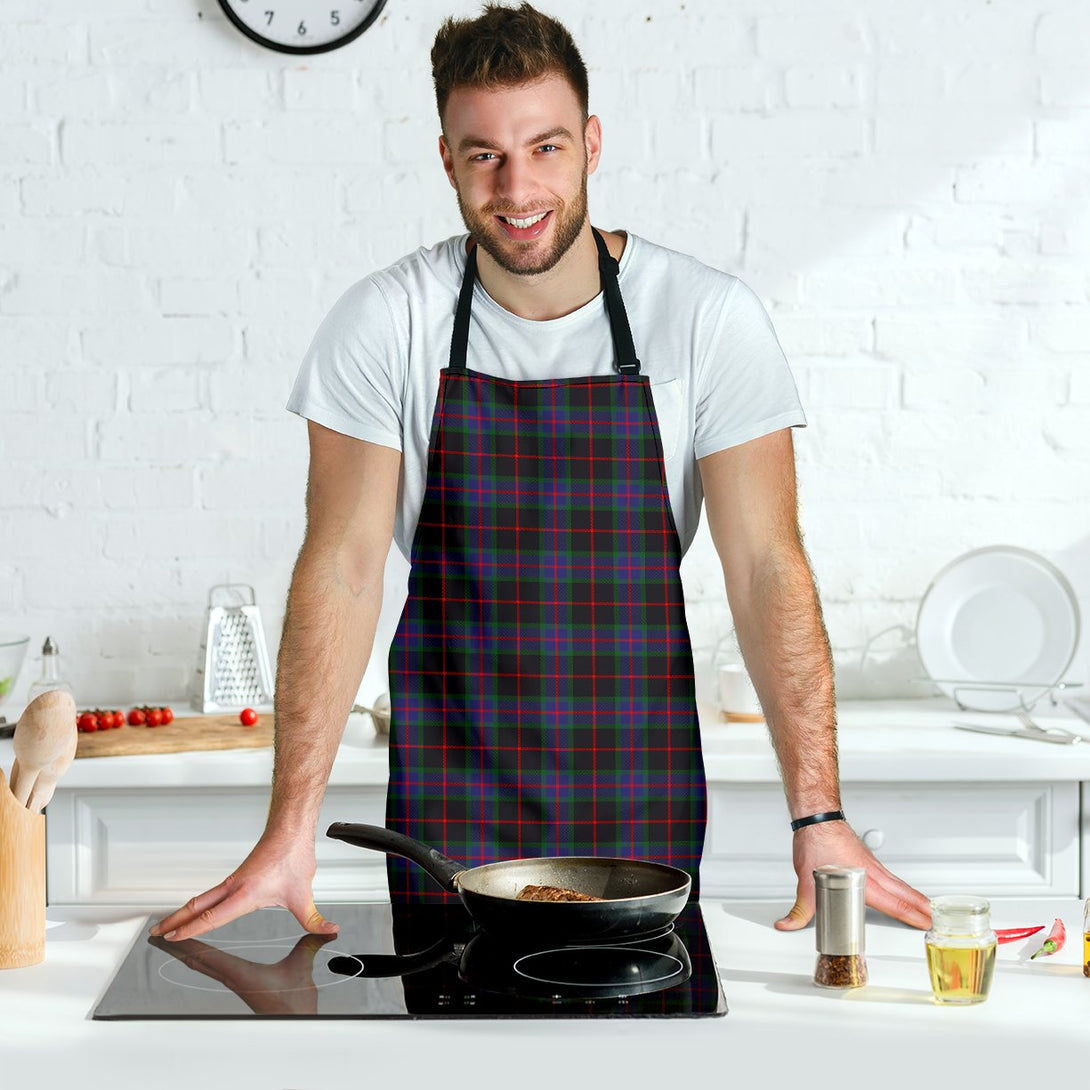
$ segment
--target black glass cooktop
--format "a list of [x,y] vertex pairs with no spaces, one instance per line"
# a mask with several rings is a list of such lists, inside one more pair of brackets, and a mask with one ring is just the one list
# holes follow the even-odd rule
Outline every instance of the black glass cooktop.
[[149,918],[93,1013],[94,1019],[204,1019],[261,1017],[388,1018],[699,1017],[725,1015],[727,1009],[698,903],[689,904],[669,929],[611,945],[537,949],[531,945],[513,948],[476,929],[461,905],[391,906],[388,902],[320,905],[323,915],[341,925],[339,934],[330,938],[301,934],[296,920],[284,909],[262,909],[196,939],[171,943],[148,936]]

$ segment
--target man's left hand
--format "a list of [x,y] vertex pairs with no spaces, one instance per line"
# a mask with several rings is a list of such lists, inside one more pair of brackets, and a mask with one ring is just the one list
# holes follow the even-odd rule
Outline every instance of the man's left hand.
[[917,928],[926,929],[930,926],[930,905],[927,897],[895,876],[881,864],[845,821],[830,821],[804,827],[794,833],[793,861],[798,880],[795,904],[784,917],[776,921],[775,927],[780,930],[796,930],[805,926],[813,917],[815,906],[813,870],[820,865],[859,866],[866,868],[866,903],[886,915]]

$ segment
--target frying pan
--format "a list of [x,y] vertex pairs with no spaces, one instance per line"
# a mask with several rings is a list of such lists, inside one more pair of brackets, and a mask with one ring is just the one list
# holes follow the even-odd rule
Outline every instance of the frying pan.
[[[684,870],[648,861],[603,857],[553,857],[516,859],[469,868],[419,841],[386,828],[356,823],[333,823],[326,832],[330,838],[404,857],[420,866],[446,890],[457,893],[473,920],[485,931],[501,939],[519,942],[584,943],[635,937],[669,926],[686,905],[691,887],[691,877]],[[543,885],[573,889],[603,900],[582,902],[546,902],[515,899],[525,885]]]

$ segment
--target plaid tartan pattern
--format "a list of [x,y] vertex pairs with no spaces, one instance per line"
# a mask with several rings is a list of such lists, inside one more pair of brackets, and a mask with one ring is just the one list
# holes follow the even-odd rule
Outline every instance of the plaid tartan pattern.
[[[647,376],[627,375],[517,382],[444,369],[432,425],[426,491],[412,549],[408,596],[389,655],[392,713],[387,824],[471,866],[525,856],[592,855],[651,859],[689,870],[696,896],[705,825],[706,794],[697,720],[693,666],[679,573],[680,547],[667,494],[661,444]],[[392,900],[449,899],[419,867],[391,856],[388,866]]]

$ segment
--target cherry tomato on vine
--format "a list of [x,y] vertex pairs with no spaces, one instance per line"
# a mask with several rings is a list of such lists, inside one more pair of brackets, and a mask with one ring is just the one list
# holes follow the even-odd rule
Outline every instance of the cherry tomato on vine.
[[146,718],[146,714],[142,708],[134,707],[128,712],[128,721],[129,725],[136,726],[144,725]]
[[77,730],[84,732],[95,732],[98,728],[98,718],[93,714],[89,712],[82,712],[77,719]]
[[172,710],[168,705],[160,709],[162,717],[162,723],[166,725],[172,722],[174,717]]
[[250,727],[254,726],[258,721],[258,714],[253,708],[245,708],[240,712],[239,719],[243,726]]
[[162,724],[163,718],[161,710],[157,708],[150,708],[146,713],[146,723],[148,727],[157,727]]

